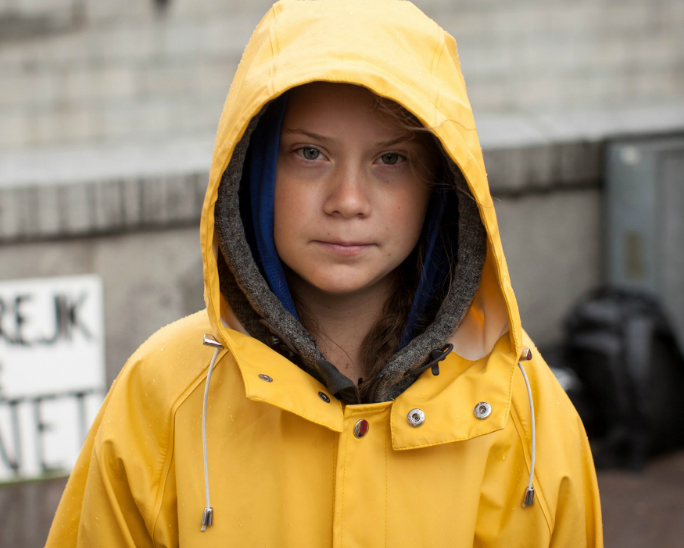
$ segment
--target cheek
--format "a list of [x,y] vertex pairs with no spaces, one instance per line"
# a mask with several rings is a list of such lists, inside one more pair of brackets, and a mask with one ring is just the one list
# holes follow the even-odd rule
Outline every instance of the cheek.
[[282,259],[286,259],[287,252],[297,241],[295,237],[307,223],[307,217],[312,208],[311,199],[311,193],[306,191],[304,186],[288,178],[277,178],[275,186],[274,201],[274,238],[276,250]]
[[403,245],[409,247],[408,252],[410,252],[419,239],[424,222],[430,195],[430,191],[420,187],[418,191],[414,190],[403,193],[395,199],[394,206],[390,212],[391,219],[389,223],[396,235],[401,237]]
[[282,257],[283,252],[286,252],[285,246],[291,239],[290,231],[293,227],[292,205],[296,205],[290,201],[291,194],[281,185],[276,182],[274,201],[274,239],[277,252]]

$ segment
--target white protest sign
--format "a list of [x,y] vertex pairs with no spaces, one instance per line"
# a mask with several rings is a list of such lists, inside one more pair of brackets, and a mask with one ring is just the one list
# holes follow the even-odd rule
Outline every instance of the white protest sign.
[[0,481],[30,478],[66,473],[73,467],[88,429],[102,402],[105,386],[104,336],[102,282],[97,276],[75,276],[69,277],[0,281]]

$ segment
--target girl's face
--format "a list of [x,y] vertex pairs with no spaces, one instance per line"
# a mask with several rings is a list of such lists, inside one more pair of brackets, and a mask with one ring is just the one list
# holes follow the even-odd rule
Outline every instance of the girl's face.
[[345,84],[313,83],[290,91],[281,134],[276,171],[274,240],[280,259],[293,271],[300,289],[311,289],[338,296],[359,294],[378,286],[411,252],[419,239],[430,195],[431,154],[420,138],[400,125],[392,116],[377,109],[375,95],[363,88]]

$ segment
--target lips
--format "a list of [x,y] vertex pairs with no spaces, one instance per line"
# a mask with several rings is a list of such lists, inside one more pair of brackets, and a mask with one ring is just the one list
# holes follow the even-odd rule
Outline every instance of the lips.
[[338,241],[339,240],[331,241],[326,241],[314,240],[314,243],[327,251],[338,255],[351,256],[359,255],[368,249],[374,245],[368,242]]

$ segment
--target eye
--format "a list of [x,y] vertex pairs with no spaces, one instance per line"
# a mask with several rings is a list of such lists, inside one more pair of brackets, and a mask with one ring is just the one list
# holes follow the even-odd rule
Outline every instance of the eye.
[[391,153],[386,153],[380,156],[381,163],[388,165],[395,165],[400,163],[406,160],[405,156],[401,154],[393,152],[389,152]]
[[305,159],[310,160],[317,160],[321,156],[321,152],[317,149],[313,147],[304,147],[297,150]]

